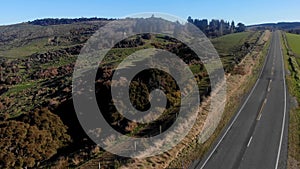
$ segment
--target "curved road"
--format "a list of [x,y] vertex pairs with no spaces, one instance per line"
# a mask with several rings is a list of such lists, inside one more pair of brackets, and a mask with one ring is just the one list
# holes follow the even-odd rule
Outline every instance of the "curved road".
[[202,161],[197,161],[189,168],[214,169],[277,169],[286,168],[287,144],[287,124],[288,120],[287,105],[287,99],[286,86],[284,76],[285,76],[283,62],[283,57],[281,49],[280,35],[280,31],[274,31],[266,61],[260,76],[252,90],[235,116],[221,134],[220,138],[216,142],[211,149],[203,159]]

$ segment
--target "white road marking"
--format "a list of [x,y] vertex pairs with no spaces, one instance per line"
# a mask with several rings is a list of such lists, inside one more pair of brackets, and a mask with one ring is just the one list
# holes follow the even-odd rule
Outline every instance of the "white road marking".
[[270,92],[271,88],[272,79],[270,79],[269,82],[268,88],[268,92]]
[[281,57],[282,61],[282,69],[284,89],[284,109],[282,123],[282,128],[281,132],[280,141],[278,149],[277,157],[276,162],[275,169],[278,169],[278,167],[280,155],[282,144],[283,137],[285,125],[286,111],[286,89],[285,74],[284,60],[283,57],[284,57],[282,52],[282,48],[280,44],[280,48],[282,59]]
[[248,142],[247,147],[249,147],[251,143],[253,136],[251,136],[249,141]]
[[259,114],[257,118],[257,120],[258,122],[261,118],[263,109],[267,101],[267,99],[266,97],[260,109]]
[[[238,117],[248,101],[253,93],[256,87],[257,86],[261,76],[266,64],[268,59],[266,57],[265,59],[265,61],[263,66],[261,70],[258,78],[255,84],[250,93],[246,99],[242,106],[238,112],[235,116],[233,120],[226,130],[225,132],[217,144],[206,159],[200,168],[201,169],[203,169],[214,153],[220,144],[223,140]],[[268,50],[267,56],[265,56],[268,57],[271,49],[271,44]],[[273,43],[272,40],[271,43]]]
[[257,119],[258,122],[261,118],[262,114],[259,114],[258,118]]

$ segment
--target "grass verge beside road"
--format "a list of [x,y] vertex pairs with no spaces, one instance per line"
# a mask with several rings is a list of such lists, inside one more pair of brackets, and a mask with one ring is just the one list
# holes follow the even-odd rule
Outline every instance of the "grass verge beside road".
[[227,75],[227,101],[223,116],[217,128],[207,141],[202,144],[195,142],[190,143],[188,147],[181,152],[179,154],[177,158],[170,164],[169,168],[178,168],[183,166],[188,167],[192,161],[201,158],[209,149],[213,143],[218,137],[222,130],[230,120],[233,116],[236,111],[239,107],[243,100],[243,98],[251,89],[255,83],[258,77],[268,51],[270,43],[270,32],[266,31],[261,37],[261,38],[256,44],[253,50],[248,54],[247,54],[243,60],[237,67],[241,67],[245,69],[248,73],[244,75],[237,74]]
[[288,142],[288,169],[300,168],[300,108],[299,104],[300,98],[300,76],[299,55],[297,57],[297,52],[300,52],[300,48],[295,44],[300,44],[300,36],[292,34],[286,33],[282,33],[281,43],[282,43],[285,66],[287,71],[286,78],[289,92],[293,97],[292,101],[292,105],[290,109],[289,127]]

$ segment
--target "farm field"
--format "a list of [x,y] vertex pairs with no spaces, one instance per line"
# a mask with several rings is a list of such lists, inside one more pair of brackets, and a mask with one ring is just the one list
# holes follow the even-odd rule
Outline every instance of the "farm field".
[[288,44],[290,48],[294,53],[295,54],[298,56],[300,56],[300,35],[296,34],[288,33],[286,33],[286,37],[288,42]]

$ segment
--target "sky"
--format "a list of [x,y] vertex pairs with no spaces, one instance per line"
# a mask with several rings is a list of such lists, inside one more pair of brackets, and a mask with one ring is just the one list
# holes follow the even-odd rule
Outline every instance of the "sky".
[[2,0],[0,4],[0,25],[6,25],[30,21],[43,18],[68,18],[91,17],[120,18],[136,13],[151,12],[159,12],[174,15],[186,20],[188,16],[201,19],[223,19],[226,21],[232,21],[245,23],[247,25],[275,22],[288,21],[300,21],[300,0],[204,0],[206,1],[200,0],[88,0],[84,1],[70,0]]

